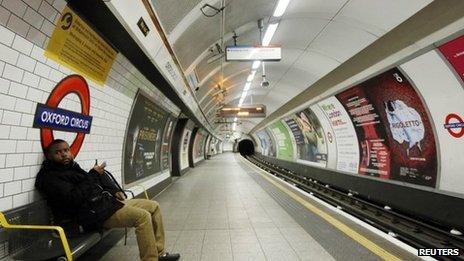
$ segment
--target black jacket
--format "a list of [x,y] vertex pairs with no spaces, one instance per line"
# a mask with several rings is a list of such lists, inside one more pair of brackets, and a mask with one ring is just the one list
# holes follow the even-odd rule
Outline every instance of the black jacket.
[[59,224],[71,220],[86,227],[97,228],[101,225],[102,221],[107,219],[124,205],[113,197],[112,197],[103,204],[98,205],[98,218],[92,219],[84,215],[94,207],[89,204],[89,200],[102,193],[102,191],[108,191],[112,196],[120,190],[110,181],[106,175],[100,175],[93,169],[88,172],[85,171],[75,162],[66,166],[56,164],[48,160],[44,160],[42,167],[37,175],[35,183],[36,188],[44,195],[52,211],[54,218],[54,223]]

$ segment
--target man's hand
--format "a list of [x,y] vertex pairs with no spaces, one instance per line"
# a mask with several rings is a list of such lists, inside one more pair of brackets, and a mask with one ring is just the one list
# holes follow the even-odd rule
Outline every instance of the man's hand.
[[123,192],[121,191],[118,192],[117,193],[116,191],[115,196],[117,199],[122,201],[126,199],[126,198]]
[[104,168],[106,167],[106,163],[105,162],[100,165],[96,165],[92,168],[96,171],[101,175],[105,174],[104,173]]

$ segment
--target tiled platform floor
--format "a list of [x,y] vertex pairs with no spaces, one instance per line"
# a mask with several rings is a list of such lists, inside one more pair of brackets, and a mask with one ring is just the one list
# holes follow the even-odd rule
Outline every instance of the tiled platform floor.
[[[310,235],[248,174],[246,169],[239,162],[237,155],[230,153],[218,155],[194,168],[185,175],[178,179],[167,189],[155,199],[161,203],[167,237],[167,250],[171,252],[177,252],[181,254],[181,260],[278,260],[288,261],[295,260],[335,260],[335,258]],[[138,251],[134,231],[129,232],[128,245],[124,247],[122,239],[115,246],[106,250],[100,260],[138,260]],[[376,256],[369,254],[364,256],[358,256],[353,260],[378,260]],[[92,254],[81,259],[90,261]],[[345,247],[342,245],[333,245],[334,248]],[[105,242],[98,247],[104,250]]]

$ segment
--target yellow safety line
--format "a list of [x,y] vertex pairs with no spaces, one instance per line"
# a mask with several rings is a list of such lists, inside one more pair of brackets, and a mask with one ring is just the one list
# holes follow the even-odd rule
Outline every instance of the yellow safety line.
[[20,229],[41,230],[53,230],[57,231],[60,237],[66,257],[68,261],[72,261],[73,260],[71,250],[64,231],[62,227],[58,226],[42,225],[23,225],[9,224],[9,223],[6,218],[2,212],[0,212],[0,225],[5,228],[8,229]]
[[244,161],[254,168],[259,170],[257,173],[267,180],[269,182],[287,194],[292,198],[314,213],[319,216],[354,240],[381,258],[385,260],[402,260],[378,245],[354,230],[347,225],[340,221],[334,217],[308,202],[298,195],[283,186],[263,173],[260,172],[264,171],[253,164],[243,159],[240,160]]

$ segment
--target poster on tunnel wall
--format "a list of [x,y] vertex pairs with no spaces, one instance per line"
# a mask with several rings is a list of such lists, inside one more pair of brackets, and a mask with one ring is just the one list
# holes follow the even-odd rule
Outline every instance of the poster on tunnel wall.
[[195,138],[193,152],[193,158],[195,163],[203,159],[204,159],[205,136],[203,132],[202,131],[198,131]]
[[175,122],[175,118],[169,117],[167,121],[166,122],[166,126],[164,132],[163,138],[163,142],[161,148],[161,166],[162,170],[164,170],[171,169],[170,156],[170,150],[171,146],[170,142],[171,142],[172,133],[174,129]]
[[191,133],[191,130],[186,127],[184,130],[182,138],[182,142],[180,150],[180,166],[181,170],[185,169],[185,168],[189,167],[188,158],[188,146]]
[[321,108],[315,104],[311,106],[310,107],[310,108],[320,123],[321,127],[324,132],[325,139],[327,147],[327,161],[326,166],[327,168],[336,169],[337,159],[337,155],[336,140],[334,134],[334,132],[330,124],[328,119],[325,115]]
[[334,134],[336,142],[337,159],[336,168],[338,170],[357,174],[359,165],[359,149],[357,136],[350,118],[344,107],[336,98],[332,96],[319,102],[317,104],[321,109],[329,120],[329,122]]
[[259,131],[256,133],[260,141],[262,155],[266,156],[275,157],[276,155],[275,147],[274,144],[276,144],[272,141],[271,136],[268,132],[267,128],[266,128]]
[[297,141],[297,150],[296,161],[300,163],[314,165],[322,167],[326,167],[327,159],[327,147],[324,130],[323,130],[319,120],[310,108],[307,108],[288,117],[287,122],[292,123],[289,126],[292,131],[297,137],[295,137],[295,141]]
[[128,184],[151,175],[158,173],[161,169],[161,148],[164,128],[169,114],[157,105],[140,91],[139,91],[136,96],[130,117],[125,139],[124,162],[124,183]]
[[435,138],[427,113],[420,98],[408,80],[398,69],[394,68],[336,95],[337,98],[349,114],[357,135],[360,154],[359,174],[367,175],[381,178],[402,181],[415,184],[435,187],[436,183],[437,164]]
[[287,129],[283,124],[281,121],[277,121],[270,126],[270,130],[271,130],[274,136],[276,143],[277,158],[290,161],[293,161],[293,156],[294,158],[293,151],[293,146],[291,138],[289,133]]

